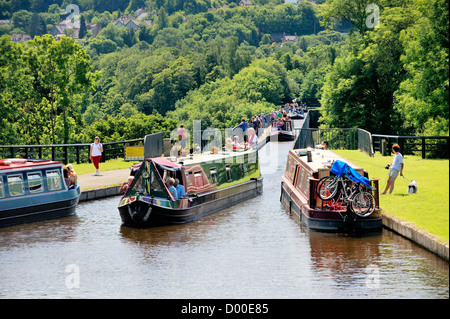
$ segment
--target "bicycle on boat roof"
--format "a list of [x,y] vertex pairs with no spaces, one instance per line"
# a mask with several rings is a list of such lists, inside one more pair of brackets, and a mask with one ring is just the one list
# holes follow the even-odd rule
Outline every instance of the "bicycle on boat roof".
[[[330,172],[336,175],[326,176],[319,180],[316,186],[316,192],[320,199],[325,200],[335,200],[337,203],[341,197],[343,202],[349,205],[352,212],[361,217],[368,217],[375,211],[375,199],[371,192],[374,188],[370,185],[370,181],[358,173],[347,164],[341,161],[335,161],[330,171]],[[352,183],[354,187],[350,187]]]

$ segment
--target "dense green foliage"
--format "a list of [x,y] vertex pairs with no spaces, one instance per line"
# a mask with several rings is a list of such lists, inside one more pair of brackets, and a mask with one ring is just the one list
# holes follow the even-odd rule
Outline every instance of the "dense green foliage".
[[[296,7],[281,0],[255,0],[253,6],[240,8],[238,0],[122,0],[118,1],[96,0],[0,0],[0,19],[12,19],[12,24],[0,24],[0,62],[0,144],[29,144],[89,142],[97,134],[105,141],[139,138],[148,133],[171,130],[181,123],[191,128],[193,120],[201,119],[203,127],[234,127],[241,118],[269,111],[295,98],[314,104],[321,102],[323,126],[331,127],[360,127],[376,133],[448,135],[448,2],[444,0],[410,0],[380,1],[380,28],[368,28],[361,23],[369,15],[363,8],[368,0],[333,0],[310,2],[301,0]],[[67,36],[56,42],[50,35],[44,35],[69,14],[60,11],[71,3],[79,4],[83,29],[76,41]],[[137,8],[145,8],[153,23],[142,23],[137,30],[116,26],[109,22],[125,14],[133,14]],[[37,38],[20,44],[12,43],[8,35],[25,32]],[[342,26],[343,20],[352,31],[348,34],[324,29],[324,26]],[[103,27],[100,33],[95,36],[83,26],[97,23]],[[298,36],[297,41],[280,43],[283,33]]]
[[327,127],[358,127],[367,129],[373,133],[409,135],[419,134],[424,135],[449,135],[449,47],[448,0],[423,1],[419,0],[391,1],[399,6],[384,6],[380,16],[380,27],[362,34],[353,33],[346,48],[348,53],[337,59],[335,64],[328,74],[322,91],[323,121]]

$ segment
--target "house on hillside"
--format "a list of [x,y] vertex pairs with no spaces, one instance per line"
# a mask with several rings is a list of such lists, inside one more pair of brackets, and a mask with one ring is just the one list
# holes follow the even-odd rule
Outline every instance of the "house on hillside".
[[249,0],[242,0],[239,2],[239,6],[244,7],[248,6],[252,6],[253,5],[251,1]]
[[27,34],[13,34],[11,37],[11,41],[18,43],[20,43],[26,41],[31,40],[31,36],[30,36]]
[[74,39],[78,39],[79,32],[80,28],[80,20],[78,19],[73,21],[69,19],[61,21],[57,26],[56,24],[50,32],[53,36],[54,36],[56,40],[58,40],[63,36],[68,36],[68,35],[74,38]]
[[99,24],[91,24],[93,25],[87,24],[86,26],[87,30],[90,30],[92,35],[92,37],[96,37],[101,30],[101,25]]
[[132,28],[136,30],[139,28],[140,21],[134,19],[134,17],[130,15],[125,15],[111,22],[113,23],[113,24],[119,27],[125,26],[128,29]]
[[135,11],[135,16],[138,21],[144,20],[148,15],[148,11],[147,13],[144,9],[140,8]]
[[294,42],[298,40],[297,34],[295,32],[295,35],[286,35],[284,31],[282,39],[282,43],[289,42]]
[[[79,39],[80,23],[80,18],[74,21],[70,20],[63,20],[50,31],[50,34],[54,36],[57,41],[63,36],[69,36],[75,39]],[[86,24],[86,29],[91,31],[92,37],[96,37],[101,30],[101,24]]]

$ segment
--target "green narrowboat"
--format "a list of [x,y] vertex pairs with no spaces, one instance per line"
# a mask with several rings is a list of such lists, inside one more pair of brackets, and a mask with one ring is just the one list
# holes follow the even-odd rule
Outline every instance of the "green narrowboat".
[[[171,159],[161,157],[145,159],[140,165],[130,185],[121,199],[118,207],[123,224],[135,227],[148,227],[162,225],[188,223],[251,198],[262,193],[262,179],[260,172],[257,150],[250,149],[245,151],[235,152],[231,151],[226,152],[203,153],[183,158]],[[166,182],[169,178],[178,179],[185,195],[180,198],[171,194]]]

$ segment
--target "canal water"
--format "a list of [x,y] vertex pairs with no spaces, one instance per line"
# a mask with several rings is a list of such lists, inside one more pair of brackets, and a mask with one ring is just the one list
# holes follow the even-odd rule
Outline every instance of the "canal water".
[[280,204],[280,178],[284,171],[287,153],[293,143],[270,143],[259,152],[264,180],[264,194],[231,208],[189,224],[148,229],[133,229],[122,226],[117,207],[119,197],[82,203],[78,207],[76,216],[60,219],[0,229],[0,298],[227,298],[443,298],[449,298],[449,268],[448,263],[407,240],[387,230],[377,234],[359,237],[311,232],[303,228],[290,218]]

